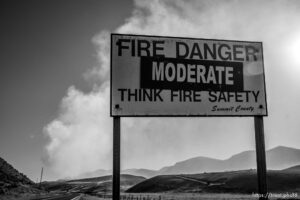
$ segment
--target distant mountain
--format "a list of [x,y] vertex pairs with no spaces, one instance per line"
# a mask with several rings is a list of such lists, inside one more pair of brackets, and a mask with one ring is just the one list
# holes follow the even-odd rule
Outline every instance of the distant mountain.
[[[121,171],[121,174],[128,174],[136,176],[141,176],[147,178],[149,178],[157,175],[157,171],[153,170],[145,169],[126,169]],[[112,175],[112,171],[110,170],[104,170],[100,169],[92,172],[89,172],[81,174],[78,176],[71,178],[65,178],[65,180],[78,179],[88,178],[99,177],[103,176]]]
[[33,182],[25,175],[21,173],[3,159],[0,156],[0,194],[4,194],[8,192],[9,190],[19,188],[24,186],[28,186],[33,185]]
[[275,148],[268,151],[267,152],[266,158],[267,162],[267,165],[269,169],[281,169],[279,170],[300,164],[300,149],[291,148],[282,146],[279,146]]
[[[256,169],[256,151],[246,151],[235,155],[225,160],[221,160],[204,157],[198,157],[179,162],[173,165],[174,166],[165,167],[159,170],[158,174],[162,175],[171,174],[190,174],[208,172],[214,172],[229,171],[251,169]],[[300,164],[300,150],[292,148],[280,146],[266,151],[266,160],[268,169],[282,169]]]
[[[221,172],[195,174],[181,175],[162,175],[151,178],[137,184],[127,190],[126,192],[135,193],[164,193],[164,192],[181,193],[245,193],[249,194],[257,192],[257,177],[256,170],[243,170],[239,171]],[[299,191],[300,189],[300,173],[292,174],[294,173],[285,172],[281,170],[272,170],[267,173],[268,192],[283,193]]]
[[[99,185],[103,183],[111,183],[112,181],[112,177],[111,175],[107,175],[107,176],[96,177],[90,178],[81,179],[65,181],[68,183],[96,183]],[[131,186],[143,181],[147,179],[141,176],[137,176],[126,174],[121,174],[120,177],[120,184],[124,186],[125,185],[129,185]]]
[[147,178],[149,178],[157,175],[157,171],[153,170],[145,169],[125,169],[127,170],[122,170],[122,172],[120,173],[125,174],[129,174],[137,176],[141,176]]
[[[157,175],[180,174],[191,174],[207,172],[213,172],[232,171],[237,170],[256,169],[256,153],[253,149],[252,151],[245,151],[235,155],[227,159],[223,160],[206,157],[197,157],[178,162],[171,166],[164,167],[159,170],[139,169],[127,169],[120,172],[123,174],[129,174],[149,178],[153,177]],[[277,147],[266,151],[266,160],[268,169],[277,170],[281,170],[296,165],[300,165],[300,149],[291,148],[282,146]],[[83,174],[76,178],[85,178],[101,176],[107,175],[111,175],[113,173],[109,170],[99,170],[92,172]]]
[[94,171],[81,174],[78,176],[71,178],[65,178],[69,180],[72,179],[78,179],[87,178],[98,177],[110,175],[112,174],[112,171],[111,170],[107,170],[99,169],[95,171]]
[[213,167],[213,171],[219,171],[223,168],[221,166],[222,162],[221,160],[209,158],[207,157],[196,157],[183,161],[179,162],[172,166],[165,167],[159,170],[158,173],[159,174],[163,175],[172,174],[178,174],[187,173],[187,172],[191,174],[196,173],[208,171],[211,171],[207,169],[212,169]]

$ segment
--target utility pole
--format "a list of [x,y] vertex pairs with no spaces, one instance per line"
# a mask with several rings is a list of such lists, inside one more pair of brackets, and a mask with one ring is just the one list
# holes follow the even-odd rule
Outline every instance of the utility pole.
[[42,166],[40,179],[39,187],[41,187],[41,185],[43,174],[43,168]]

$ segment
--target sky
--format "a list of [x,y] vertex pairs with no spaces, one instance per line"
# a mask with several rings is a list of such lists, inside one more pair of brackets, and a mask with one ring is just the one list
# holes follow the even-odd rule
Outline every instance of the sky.
[[[225,0],[221,1],[211,0],[135,0],[115,1],[93,0],[44,0],[10,1],[1,1],[0,23],[1,27],[0,92],[0,156],[34,181],[39,177],[41,167],[44,167],[44,176],[47,181],[68,177],[75,177],[83,173],[101,169],[112,169],[112,119],[109,115],[109,63],[110,33],[122,33],[251,41],[263,41],[267,100],[269,116],[264,117],[266,150],[281,145],[300,149],[300,105],[298,100],[300,96],[300,25],[300,0],[256,0],[250,1]],[[225,159],[242,151],[255,149],[254,126],[252,117],[196,117],[192,118],[121,118],[121,168],[139,168],[158,169],[195,156],[204,156],[221,159]]]

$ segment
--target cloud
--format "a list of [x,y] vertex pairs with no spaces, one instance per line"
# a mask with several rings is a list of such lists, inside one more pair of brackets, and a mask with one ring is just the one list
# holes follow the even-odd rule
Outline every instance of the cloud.
[[110,33],[107,31],[102,31],[102,32],[92,38],[93,43],[96,47],[97,54],[98,66],[96,66],[88,70],[84,75],[85,80],[92,83],[99,85],[101,85],[106,82],[109,81],[109,77],[110,49]]
[[[300,98],[300,86],[298,78],[300,66],[294,55],[300,45],[300,31],[298,27],[300,19],[300,2],[289,0],[257,0],[247,1],[227,0],[223,1],[209,0],[164,0],[136,0],[132,16],[113,32],[153,35],[182,36],[189,37],[206,38],[263,41],[268,101],[270,115],[266,120],[265,127],[267,148],[280,144],[297,147],[299,138],[295,133],[300,129],[298,121],[300,107],[296,100]],[[112,120],[109,116],[109,32],[104,31],[93,38],[93,42],[96,46],[99,64],[90,70],[84,75],[85,79],[94,83],[96,87],[89,93],[84,93],[73,87],[69,88],[68,92],[62,101],[59,116],[45,127],[45,133],[50,140],[46,147],[50,167],[61,177],[72,176],[101,168],[111,168],[112,159]],[[249,118],[158,118],[123,118],[122,123],[122,168],[139,167],[158,168],[194,156],[200,155],[225,158],[236,152],[254,148],[254,140],[253,119]]]
[[112,124],[108,114],[109,104],[107,99],[109,98],[109,89],[104,83],[103,87],[98,88],[87,94],[85,94],[73,87],[70,87],[67,94],[62,101],[59,116],[45,127],[45,132],[50,139],[50,143],[45,147],[48,154],[48,162],[52,170],[62,177],[73,177],[83,172],[96,170],[100,166],[104,168],[110,168],[111,164],[111,159],[109,156],[112,148],[111,145],[111,130]]

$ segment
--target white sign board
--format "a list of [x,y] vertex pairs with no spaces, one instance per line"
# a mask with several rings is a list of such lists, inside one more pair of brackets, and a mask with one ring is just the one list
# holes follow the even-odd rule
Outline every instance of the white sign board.
[[266,94],[263,61],[263,51],[261,42],[255,42],[219,40],[169,37],[111,34],[111,116],[267,116]]

